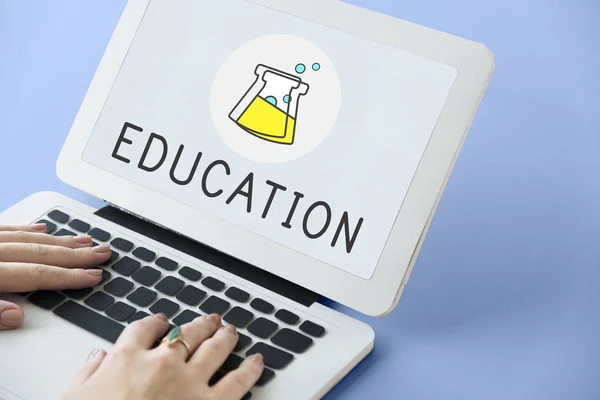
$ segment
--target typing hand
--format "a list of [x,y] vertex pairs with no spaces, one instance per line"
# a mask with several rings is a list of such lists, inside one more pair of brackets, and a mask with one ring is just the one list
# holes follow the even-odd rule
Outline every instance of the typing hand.
[[[80,289],[97,285],[101,280],[102,269],[85,269],[101,264],[110,258],[111,251],[109,245],[103,245],[92,248],[92,240],[90,236],[58,237],[47,235],[45,223],[28,226],[0,226],[0,292],[25,292],[37,290],[49,290]],[[0,330],[19,328],[23,322],[24,316],[22,309],[17,305],[0,299]]]
[[95,350],[90,353],[87,361],[75,377],[62,400],[84,399],[88,400],[119,399],[137,400],[156,399],[200,400],[217,399],[237,400],[242,398],[257,381],[263,370],[263,358],[259,353],[249,357],[237,368],[225,375],[218,383],[211,385],[210,380],[234,348],[238,340],[238,334],[233,326],[222,327],[220,316],[216,314],[201,316],[181,327],[180,336],[172,330],[166,338],[181,338],[186,344],[176,341],[168,344],[164,342],[154,349],[152,345],[167,333],[169,325],[165,314],[156,314],[129,324],[120,336],[111,352],[107,354],[102,350]]

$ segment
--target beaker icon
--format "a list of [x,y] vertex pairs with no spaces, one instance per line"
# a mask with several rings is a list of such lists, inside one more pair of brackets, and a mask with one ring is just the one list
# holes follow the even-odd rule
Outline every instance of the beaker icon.
[[259,64],[255,70],[256,80],[230,113],[229,117],[239,126],[252,135],[271,142],[289,145],[293,145],[300,96],[306,95],[309,89],[309,85],[305,83],[298,77],[265,65]]

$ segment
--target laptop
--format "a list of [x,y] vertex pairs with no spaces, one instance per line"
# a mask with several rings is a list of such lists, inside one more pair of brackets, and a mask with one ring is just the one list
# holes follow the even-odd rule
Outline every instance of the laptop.
[[424,237],[468,129],[492,75],[494,60],[489,50],[480,44],[333,0],[130,0],[110,41],[56,164],[61,180],[107,203],[99,210],[56,193],[40,191],[0,214],[0,225],[45,222],[51,235],[91,234],[95,244],[110,243],[113,257],[104,266],[103,282],[92,289],[0,295],[23,306],[27,318],[21,329],[0,334],[0,397],[6,399],[57,399],[93,347],[109,349],[127,324],[151,313],[165,312],[174,326],[206,313],[221,313],[225,324],[236,324],[241,338],[220,372],[220,377],[249,354],[263,353],[266,369],[246,399],[320,399],[373,349],[375,336],[371,327],[317,301],[323,296],[370,316],[383,317],[394,309],[410,275]]

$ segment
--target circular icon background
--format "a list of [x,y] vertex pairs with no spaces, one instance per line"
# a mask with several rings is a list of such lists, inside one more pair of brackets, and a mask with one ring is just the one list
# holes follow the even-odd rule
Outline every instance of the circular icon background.
[[267,163],[277,163],[289,161],[303,156],[317,147],[331,131],[337,119],[341,102],[341,86],[337,70],[327,55],[313,43],[293,35],[270,35],[257,38],[239,47],[223,63],[214,80],[211,92],[210,106],[213,123],[222,140],[235,152],[252,161]]

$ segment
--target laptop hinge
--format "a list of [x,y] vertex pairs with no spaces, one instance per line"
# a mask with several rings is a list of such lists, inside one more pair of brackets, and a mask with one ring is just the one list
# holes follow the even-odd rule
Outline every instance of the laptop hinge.
[[312,305],[319,298],[318,294],[250,264],[219,251],[216,249],[182,235],[125,210],[110,205],[95,211],[96,215],[184,253],[256,284],[296,302],[308,307]]

